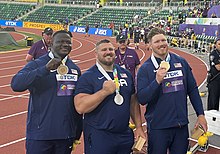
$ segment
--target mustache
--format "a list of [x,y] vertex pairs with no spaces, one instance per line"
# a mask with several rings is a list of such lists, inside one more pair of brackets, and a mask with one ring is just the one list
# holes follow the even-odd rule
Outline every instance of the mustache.
[[113,53],[108,53],[103,56],[105,57],[109,56],[112,57],[115,55]]

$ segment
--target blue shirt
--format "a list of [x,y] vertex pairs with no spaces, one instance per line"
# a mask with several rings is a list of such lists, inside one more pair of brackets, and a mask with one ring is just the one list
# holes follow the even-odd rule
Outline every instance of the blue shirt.
[[[126,130],[127,130],[130,117],[130,105],[131,95],[134,94],[135,90],[133,80],[131,75],[129,71],[117,65],[114,66],[117,68],[118,76],[120,83],[120,94],[124,97],[124,101],[122,105],[117,105],[114,101],[115,93],[112,94],[106,97],[101,104],[98,105],[98,107],[89,113],[84,114],[84,125],[88,124],[93,127],[97,129],[100,129],[105,130],[111,132],[122,132]],[[103,83],[103,82],[107,80],[101,73],[98,69],[96,65],[87,70],[83,75],[82,75],[77,83],[76,88],[76,95],[80,93],[93,94],[102,89]],[[112,79],[114,79],[113,77],[113,73],[111,72],[107,72]]]

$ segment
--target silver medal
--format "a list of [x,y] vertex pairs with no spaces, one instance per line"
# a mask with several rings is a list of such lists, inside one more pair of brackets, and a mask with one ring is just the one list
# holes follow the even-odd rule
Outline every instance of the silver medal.
[[118,93],[117,93],[114,98],[114,102],[118,105],[122,105],[124,100],[122,96],[123,95],[121,95]]

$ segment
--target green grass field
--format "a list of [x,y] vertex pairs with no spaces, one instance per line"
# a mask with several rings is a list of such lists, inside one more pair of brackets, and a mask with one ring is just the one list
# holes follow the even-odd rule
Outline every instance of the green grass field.
[[[20,49],[27,48],[27,40],[23,40],[25,39],[18,41],[17,40],[18,46],[14,45],[12,45],[0,46],[0,51],[7,51],[16,50]],[[21,32],[19,31],[17,32],[27,36],[32,37],[34,42],[35,42],[41,39],[43,37],[33,34],[34,33]]]

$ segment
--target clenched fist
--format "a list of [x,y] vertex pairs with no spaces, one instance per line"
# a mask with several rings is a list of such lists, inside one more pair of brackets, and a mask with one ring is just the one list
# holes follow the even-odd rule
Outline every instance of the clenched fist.
[[116,84],[113,82],[115,81],[109,80],[105,81],[103,84],[103,88],[102,88],[106,93],[110,95],[111,94],[115,92],[116,90]]
[[56,70],[58,67],[62,62],[62,60],[58,58],[54,58],[50,60],[46,65],[47,70]]

